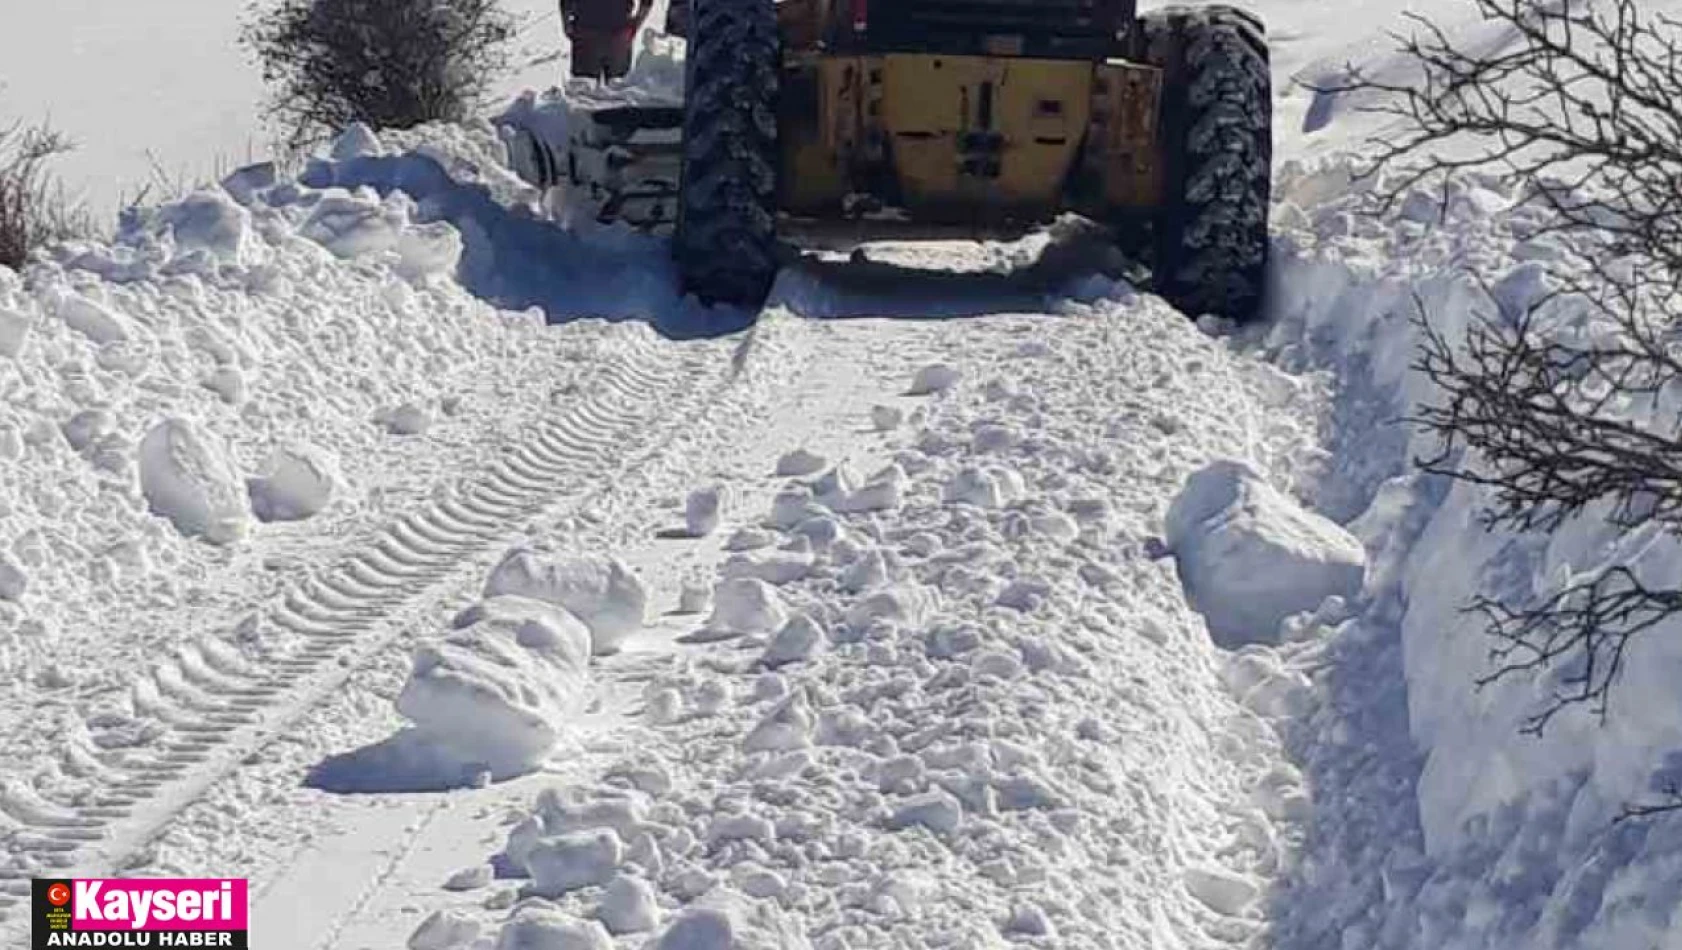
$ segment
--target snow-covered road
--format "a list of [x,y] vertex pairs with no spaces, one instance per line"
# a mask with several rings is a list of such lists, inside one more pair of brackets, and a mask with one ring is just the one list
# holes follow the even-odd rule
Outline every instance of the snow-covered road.
[[[1279,153],[1271,323],[1231,338],[1111,279],[1109,257],[1066,226],[1014,243],[874,244],[856,259],[816,253],[785,272],[759,321],[678,298],[658,241],[547,220],[481,125],[358,138],[289,182],[251,174],[128,221],[114,243],[59,247],[23,275],[0,275],[0,947],[18,943],[31,875],[233,875],[252,879],[254,945],[265,950],[642,948],[1111,947],[1156,950],[1678,950],[1682,935],[1682,822],[1610,824],[1619,807],[1652,791],[1679,743],[1672,693],[1682,654],[1662,632],[1638,644],[1611,729],[1570,718],[1543,740],[1515,735],[1537,687],[1525,680],[1475,692],[1487,642],[1458,608],[1474,590],[1530,597],[1560,575],[1626,559],[1674,574],[1675,544],[1578,524],[1552,540],[1479,530],[1478,493],[1410,472],[1421,439],[1394,421],[1431,390],[1410,368],[1419,305],[1453,337],[1498,293],[1522,300],[1570,250],[1502,179],[1472,176],[1448,193],[1406,195],[1392,221],[1369,215],[1347,157],[1371,123],[1352,100],[1290,85],[1359,63],[1400,68],[1367,23],[1319,0],[1273,0]],[[1303,604],[1276,629],[1163,544],[1189,476],[1222,457],[1255,467],[1211,532],[1263,521],[1293,494],[1350,532],[1300,520],[1297,554],[1369,558],[1360,591]],[[1233,557],[1223,576],[1236,589],[1274,595],[1284,562]],[[642,79],[666,82],[681,71],[665,46],[644,56]],[[1458,3],[1395,4],[1442,18]]]
[[[1231,351],[1162,305],[1105,278],[1084,278],[1047,297],[1040,272],[997,275],[969,310],[1014,297],[1024,313],[928,320],[842,317],[965,309],[946,274],[822,263],[786,274],[774,305],[751,331],[716,340],[664,340],[640,324],[578,323],[533,336],[516,324],[519,376],[459,398],[420,438],[446,440],[453,426],[486,426],[451,461],[400,477],[347,463],[346,483],[391,479],[378,507],[345,505],[304,522],[246,525],[239,556],[205,564],[169,598],[122,600],[162,573],[146,557],[127,587],[80,587],[109,620],[56,627],[50,657],[19,650],[15,685],[38,699],[14,705],[3,809],[12,822],[7,891],[15,908],[31,873],[197,873],[232,868],[253,879],[258,947],[397,947],[433,908],[443,876],[490,860],[536,793],[558,781],[587,790],[626,770],[664,788],[658,815],[643,815],[642,874],[675,897],[716,878],[781,889],[810,939],[882,931],[918,941],[947,933],[1129,934],[1117,944],[1240,939],[1259,930],[1299,785],[1269,729],[1232,699],[1169,564],[1149,556],[1152,528],[1183,476],[1215,454],[1256,458],[1286,484],[1313,458],[1315,390]],[[617,652],[591,664],[590,703],[542,774],[474,790],[403,744],[395,707],[415,648],[440,637],[507,549],[620,557],[649,589],[649,625]],[[253,261],[286,271],[296,250],[271,231],[247,262],[206,276],[219,293],[244,294]],[[683,538],[685,494],[709,484],[722,489],[724,524],[706,538]],[[401,245],[388,265],[342,210],[327,241],[377,269],[404,270]],[[804,734],[762,750],[748,738],[763,717],[794,702]],[[77,295],[126,312],[145,284],[82,282]],[[472,891],[452,904],[491,934],[508,898]],[[783,618],[809,615],[817,637],[762,659]],[[103,379],[117,434],[150,415],[127,407],[127,384]],[[800,448],[819,487],[792,495],[784,455]],[[211,391],[200,425],[249,437]],[[684,589],[718,586],[713,616],[681,612]],[[167,348],[187,309],[139,329]],[[335,354],[299,354],[264,370],[288,377]],[[743,838],[706,843],[729,813],[741,814]],[[868,888],[857,896],[831,886],[837,874]],[[79,464],[64,446],[37,463]],[[27,344],[58,346],[42,323]],[[136,538],[143,553],[174,540]],[[936,837],[956,850],[936,861]]]
[[[896,946],[944,935],[982,946],[998,922],[1057,929],[1076,944],[1107,934],[1119,946],[1240,939],[1259,925],[1261,889],[1280,858],[1275,821],[1299,795],[1267,729],[1225,695],[1217,654],[1197,646],[1172,573],[1144,556],[1147,520],[1185,467],[1216,451],[1265,446],[1285,468],[1308,441],[1300,428],[1264,424],[1243,396],[1283,385],[1269,370],[1235,360],[1159,304],[1107,299],[1062,314],[912,324],[877,320],[818,323],[773,314],[763,321],[780,378],[740,408],[724,405],[651,467],[656,473],[595,531],[547,523],[535,533],[562,551],[613,551],[650,583],[656,624],[592,669],[595,710],[547,774],[483,790],[344,798],[299,789],[264,807],[253,835],[221,823],[215,838],[195,836],[189,820],[159,854],[173,866],[251,866],[264,946],[387,947],[437,907],[414,898],[503,849],[509,826],[543,787],[613,802],[628,793],[599,785],[616,772],[659,784],[667,815],[642,815],[620,830],[633,851],[636,830],[654,834],[661,857],[634,861],[658,885],[676,890],[749,877],[788,892],[812,940],[834,930]],[[835,653],[774,672],[759,656],[774,628],[695,638],[704,618],[677,611],[684,579],[710,583],[737,527],[780,552],[793,532],[764,522],[784,481],[774,476],[780,455],[800,447],[864,474],[898,463],[904,503],[836,515],[840,532],[878,544],[892,597],[936,597],[951,628],[931,642],[908,627],[867,628],[854,611],[883,590],[863,586],[821,552],[750,555],[734,573],[777,578],[780,600],[834,625]],[[394,657],[369,694],[340,693],[263,770],[293,777],[329,753],[387,738],[396,722],[380,704],[406,672]],[[952,854],[937,858],[923,831],[894,831],[893,804],[942,790],[996,802],[966,821]],[[669,495],[713,480],[730,486],[729,516],[718,535],[697,541],[659,535],[683,523]],[[1010,510],[942,499],[942,485],[976,462],[1024,479]],[[746,736],[798,694],[810,735],[762,751]],[[968,380],[948,398],[903,396],[916,368],[949,365]],[[292,784],[276,780],[214,791],[201,811],[250,815],[258,805],[243,796]],[[492,933],[505,901],[475,890],[447,903]],[[882,404],[927,417],[925,435],[875,430],[870,411]],[[718,825],[733,812],[747,830],[737,845],[721,841]],[[866,888],[852,899],[821,884],[841,873]],[[1059,630],[1059,645],[1038,646],[1027,627]],[[1149,377],[1163,398],[1140,398],[1131,380]],[[1085,764],[1085,786],[1069,784],[1070,757]],[[591,903],[573,894],[559,906],[580,913]],[[1072,501],[1084,524],[1058,513]],[[1018,725],[1032,708],[1036,729]]]

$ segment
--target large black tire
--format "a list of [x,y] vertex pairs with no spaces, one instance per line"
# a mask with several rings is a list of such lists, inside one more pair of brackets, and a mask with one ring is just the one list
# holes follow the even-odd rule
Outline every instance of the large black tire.
[[664,32],[671,37],[687,38],[689,34],[690,10],[690,0],[669,0],[668,10],[664,27]]
[[774,0],[688,0],[691,14],[683,131],[682,163],[673,254],[683,288],[708,304],[719,303],[757,308],[764,302],[776,273],[776,209],[779,155],[777,116],[778,75],[781,55]]
[[1157,292],[1189,316],[1212,314],[1242,322],[1259,317],[1264,301],[1269,243],[1268,221],[1271,198],[1272,134],[1271,74],[1263,24],[1253,14],[1230,7],[1165,8],[1142,17],[1147,59],[1165,71],[1160,124],[1164,139],[1165,200],[1155,222],[1154,272]]

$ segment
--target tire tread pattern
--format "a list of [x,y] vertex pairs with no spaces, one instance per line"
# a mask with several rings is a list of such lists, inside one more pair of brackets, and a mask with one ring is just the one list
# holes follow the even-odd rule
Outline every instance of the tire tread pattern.
[[1256,318],[1264,301],[1269,243],[1268,223],[1271,198],[1272,134],[1271,72],[1263,24],[1249,11],[1219,6],[1166,7],[1142,18],[1147,60],[1165,70],[1161,125],[1165,142],[1166,199],[1156,224],[1155,289],[1173,305],[1192,316],[1213,314],[1243,322]]
[[780,47],[774,0],[690,0],[691,25],[683,134],[682,178],[672,252],[682,286],[705,303],[760,307],[777,272],[776,231],[778,160],[777,100]]

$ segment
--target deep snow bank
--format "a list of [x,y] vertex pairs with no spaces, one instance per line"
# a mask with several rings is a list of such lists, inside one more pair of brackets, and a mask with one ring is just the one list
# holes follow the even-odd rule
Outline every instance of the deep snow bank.
[[[425,220],[415,201],[401,192],[309,188],[255,167],[216,188],[126,216],[113,243],[60,245],[20,274],[0,269],[0,662],[9,690],[83,683],[109,700],[157,648],[221,619],[229,625],[311,539],[300,519],[326,519],[324,545],[403,492],[424,490],[480,452],[475,442],[522,421],[527,409],[511,412],[507,397],[537,374],[556,380],[621,331],[593,323],[552,334],[536,314],[497,311],[453,280],[464,250],[460,233],[448,223]],[[170,619],[175,609],[194,612],[192,625]],[[134,712],[116,701],[115,716]]]
[[[726,308],[707,308],[680,294],[665,242],[621,224],[605,226],[566,207],[564,187],[544,193],[519,178],[506,164],[513,156],[493,121],[476,121],[461,125],[426,125],[413,130],[369,135],[359,146],[310,164],[299,179],[311,188],[373,189],[382,195],[403,194],[415,201],[419,221],[452,225],[462,244],[457,278],[472,294],[506,309],[540,308],[553,323],[587,317],[646,320],[667,336],[686,338],[738,331],[751,324],[753,313]],[[515,121],[543,131],[551,141],[564,142],[575,109],[590,105],[671,101],[681,88],[682,46],[647,32],[632,75],[598,88],[586,82],[521,97],[496,122]]]
[[[1582,710],[1559,717],[1540,740],[1517,732],[1551,687],[1521,676],[1477,691],[1473,682],[1488,671],[1488,642],[1478,619],[1459,610],[1476,591],[1527,604],[1557,589],[1563,575],[1625,562],[1672,585],[1681,561],[1675,541],[1642,529],[1621,537],[1600,527],[1593,511],[1550,538],[1485,532],[1474,520],[1483,492],[1410,474],[1407,460],[1434,448],[1434,442],[1395,423],[1409,407],[1432,396],[1428,381],[1408,368],[1419,340],[1409,318],[1420,305],[1449,340],[1461,339],[1473,314],[1497,312],[1479,277],[1508,304],[1522,304],[1544,286],[1543,266],[1568,262],[1566,238],[1525,236],[1547,222],[1540,210],[1515,206],[1512,188],[1497,179],[1471,179],[1444,196],[1421,193],[1402,203],[1399,220],[1386,223],[1356,212],[1362,184],[1351,180],[1347,164],[1332,162],[1314,170],[1288,168],[1280,180],[1282,234],[1276,245],[1276,318],[1265,347],[1287,368],[1335,373],[1340,389],[1328,430],[1333,458],[1318,501],[1350,524],[1374,558],[1363,613],[1355,619],[1321,618],[1269,661],[1316,674],[1323,702],[1300,726],[1294,745],[1322,792],[1312,845],[1282,906],[1287,933],[1309,946],[1596,948],[1630,950],[1676,945],[1682,933],[1682,821],[1610,823],[1622,803],[1647,799],[1673,775],[1682,733],[1673,686],[1682,675],[1682,622],[1670,621],[1633,642],[1605,729]],[[1593,331],[1567,302],[1553,314],[1559,332]],[[1405,674],[1405,697],[1385,681]]]

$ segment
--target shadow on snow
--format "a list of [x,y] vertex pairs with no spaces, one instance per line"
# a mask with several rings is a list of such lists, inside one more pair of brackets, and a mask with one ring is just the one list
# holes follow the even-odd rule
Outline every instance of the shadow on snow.
[[[540,309],[552,324],[587,318],[644,320],[668,339],[689,339],[726,335],[749,327],[758,314],[745,308],[708,307],[680,293],[665,239],[625,232],[584,235],[498,202],[485,185],[457,182],[432,158],[410,154],[313,163],[299,179],[310,188],[372,188],[383,195],[400,190],[416,201],[420,221],[448,221],[462,234],[463,252],[456,278],[470,293],[503,310]],[[789,246],[768,306],[782,306],[801,316],[824,318],[869,317],[936,319],[1041,311],[1084,279],[1119,276],[1124,266],[1103,228],[1058,224],[1043,234],[1044,247],[997,261],[984,270],[957,273],[872,258],[864,244],[849,259],[839,260]]]

